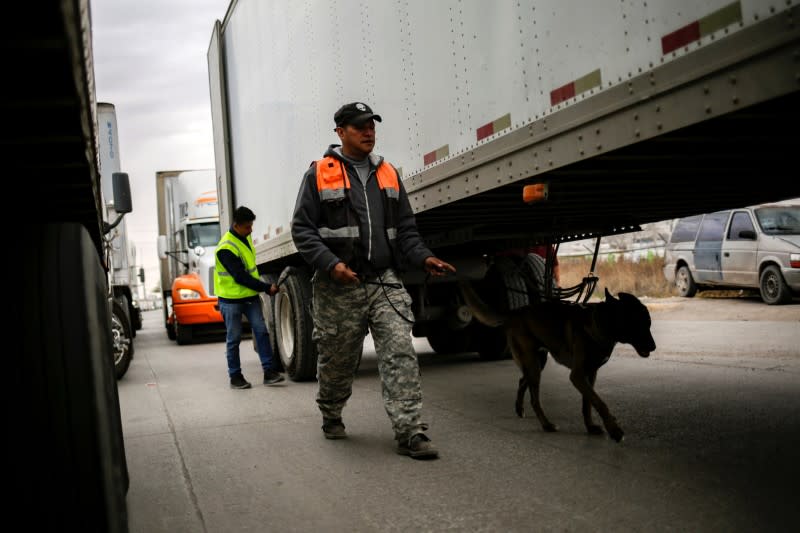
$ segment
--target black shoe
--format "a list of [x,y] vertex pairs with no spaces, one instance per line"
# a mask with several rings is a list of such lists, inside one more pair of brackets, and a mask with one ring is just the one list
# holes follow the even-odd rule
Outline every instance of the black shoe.
[[347,437],[345,430],[345,427],[341,419],[331,419],[323,418],[323,422],[322,429],[326,439],[343,439]]
[[273,385],[284,381],[285,379],[283,375],[273,370],[269,370],[264,373],[264,377],[263,382],[264,385]]
[[438,456],[438,452],[428,437],[422,433],[418,433],[407,439],[402,439],[398,442],[397,453],[402,455],[406,455],[415,458],[434,458]]
[[247,389],[251,388],[251,384],[245,379],[241,373],[237,373],[230,377],[230,388],[235,389]]

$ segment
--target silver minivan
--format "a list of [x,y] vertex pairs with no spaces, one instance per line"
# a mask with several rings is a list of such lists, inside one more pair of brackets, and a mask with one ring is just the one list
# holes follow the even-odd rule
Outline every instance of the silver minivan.
[[678,220],[666,247],[664,274],[668,282],[675,283],[680,296],[692,297],[701,289],[759,289],[763,301],[769,304],[781,304],[790,302],[794,296],[800,295],[800,205],[763,205],[688,217]]

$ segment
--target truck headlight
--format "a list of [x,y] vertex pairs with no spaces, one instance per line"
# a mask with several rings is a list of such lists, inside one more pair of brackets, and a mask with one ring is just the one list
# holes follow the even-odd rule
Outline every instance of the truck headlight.
[[205,251],[204,247],[200,246],[196,246],[193,250],[196,256],[200,257],[200,256],[204,255]]
[[178,293],[181,300],[193,300],[200,299],[201,297],[200,293],[196,291],[189,289],[178,289]]
[[790,266],[793,268],[800,268],[800,253],[794,253],[790,254]]

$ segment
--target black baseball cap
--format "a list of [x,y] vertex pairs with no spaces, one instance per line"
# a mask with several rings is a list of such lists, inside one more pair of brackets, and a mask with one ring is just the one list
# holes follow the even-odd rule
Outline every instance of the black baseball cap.
[[337,127],[342,127],[348,125],[353,125],[357,126],[362,124],[369,119],[373,119],[379,122],[383,121],[381,116],[373,113],[369,106],[360,102],[356,102],[343,105],[338,109],[334,115],[334,120]]

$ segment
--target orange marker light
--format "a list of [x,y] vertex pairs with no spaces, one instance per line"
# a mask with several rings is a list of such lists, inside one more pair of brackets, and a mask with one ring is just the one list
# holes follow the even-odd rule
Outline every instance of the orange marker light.
[[547,200],[548,196],[548,183],[537,183],[535,184],[527,185],[523,187],[523,201],[526,203],[530,203]]

